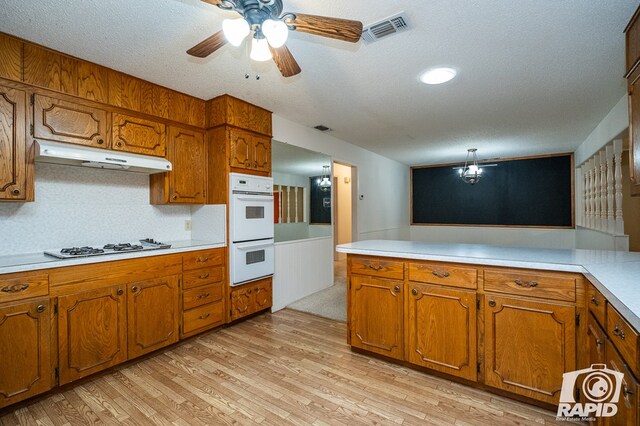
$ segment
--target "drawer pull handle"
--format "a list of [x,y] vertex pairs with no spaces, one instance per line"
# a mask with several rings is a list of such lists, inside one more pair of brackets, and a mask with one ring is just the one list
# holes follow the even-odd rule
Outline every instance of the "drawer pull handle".
[[450,273],[445,271],[446,272],[432,271],[432,274],[437,277],[440,278],[448,278],[450,275]]
[[38,305],[36,309],[38,313],[43,313],[45,310],[45,306],[43,305]]
[[208,273],[200,275],[199,276],[200,279],[205,279],[209,277],[211,275]]
[[197,262],[202,263],[207,262],[209,259],[209,257],[198,257],[197,260]]
[[632,395],[635,393],[626,385],[624,385],[623,388],[623,394],[625,395],[625,399],[628,395]]
[[379,271],[385,268],[382,265],[374,266],[370,264],[369,263],[368,267],[373,270],[375,271]]
[[600,305],[599,304],[599,302],[595,295],[593,295],[591,299],[591,303],[596,306]]
[[17,188],[12,190],[12,194],[17,196],[18,195],[20,194],[20,189]]
[[496,302],[494,300],[490,300],[488,303],[490,307],[494,307],[496,306]]
[[619,325],[616,324],[614,327],[613,332],[613,334],[619,337],[623,340],[624,340],[626,336],[623,330],[620,329]]
[[518,279],[517,279],[513,282],[517,285],[524,288],[533,288],[538,286],[538,282],[533,281],[529,282],[525,282]]
[[23,291],[29,288],[29,284],[25,284],[19,285],[21,284],[16,284],[16,285],[4,287],[1,291],[7,293],[15,293]]
[[401,289],[400,290],[400,286],[396,285],[394,288],[394,292],[397,293],[399,293]]
[[202,320],[203,320],[209,317],[210,315],[208,312],[207,314],[202,315],[198,318]]
[[205,299],[209,297],[210,295],[210,293],[206,293],[204,294],[200,294],[198,297],[198,299]]

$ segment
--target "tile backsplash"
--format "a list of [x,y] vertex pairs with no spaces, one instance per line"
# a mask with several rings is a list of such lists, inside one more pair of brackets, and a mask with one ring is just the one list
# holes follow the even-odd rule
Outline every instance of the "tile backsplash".
[[131,241],[148,237],[160,240],[186,240],[191,238],[191,231],[185,231],[185,221],[191,219],[191,206],[154,206],[149,204],[149,175],[126,172],[91,169],[81,167],[36,163],[35,203],[0,203],[0,255],[38,252],[53,248],[80,245],[87,245]]

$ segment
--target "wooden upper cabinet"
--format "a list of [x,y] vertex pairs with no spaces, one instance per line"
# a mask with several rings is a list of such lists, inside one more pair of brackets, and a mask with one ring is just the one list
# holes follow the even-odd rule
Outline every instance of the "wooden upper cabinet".
[[53,386],[51,370],[51,338],[50,333],[51,315],[50,302],[48,297],[15,304],[2,306],[0,311],[0,408],[1,408],[48,390]]
[[514,299],[486,293],[485,298],[484,318],[485,336],[485,383],[490,386],[553,404],[558,404],[562,383],[563,373],[576,370],[576,308],[569,305]]
[[229,165],[234,168],[251,169],[253,163],[252,152],[252,135],[248,132],[237,129],[231,129],[229,132],[230,154]]
[[205,101],[188,95],[173,91],[169,91],[168,105],[169,109],[169,118],[173,120],[199,127],[204,127],[205,121]]
[[23,59],[23,44],[21,41],[4,34],[0,34],[0,77],[16,81],[22,81]]
[[412,282],[408,285],[411,289],[408,295],[407,337],[408,362],[474,381],[477,379],[476,308],[476,291],[449,289],[438,286],[419,284]]
[[27,182],[26,133],[26,92],[0,85],[0,200],[16,200],[25,201],[27,196]]
[[137,283],[130,284],[128,292],[128,359],[134,358],[178,341],[179,335],[179,301],[178,276],[170,276]]
[[252,146],[253,150],[254,162],[254,168],[256,171],[263,172],[270,174],[272,161],[271,154],[271,138],[262,136],[254,136]]
[[28,84],[75,96],[78,94],[78,60],[68,56],[40,46],[29,43],[24,43],[24,60],[23,81]]
[[210,128],[226,124],[238,128],[250,130],[257,133],[271,137],[272,135],[272,113],[264,109],[244,101],[228,95],[223,95],[211,100],[207,102],[207,114],[206,127]]
[[59,297],[58,302],[58,335],[60,384],[65,384],[118,364],[127,359],[127,306],[125,293],[127,289],[125,285],[112,287]]
[[169,118],[169,90],[165,88],[146,81],[141,81],[141,112],[163,118]]
[[135,111],[140,111],[141,101],[141,80],[123,73],[112,70],[108,70],[109,92],[109,104],[118,107]]
[[640,67],[628,78],[628,92],[629,114],[630,121],[629,130],[629,165],[631,180],[631,191],[632,195],[640,195]]
[[109,133],[108,113],[104,110],[69,101],[39,95],[35,95],[34,108],[34,138],[56,141],[102,148],[110,148]]
[[351,275],[350,280],[350,327],[351,345],[363,349],[393,358],[404,359],[403,330],[403,282],[366,276]]
[[640,6],[634,14],[625,31],[626,39],[626,68],[628,74],[637,66],[640,61]]
[[99,65],[84,61],[80,61],[78,65],[78,96],[85,99],[103,103],[109,103],[109,70],[106,68]]
[[115,150],[162,157],[166,156],[166,127],[164,124],[140,118],[125,115],[117,113],[113,113],[112,118],[112,148]]

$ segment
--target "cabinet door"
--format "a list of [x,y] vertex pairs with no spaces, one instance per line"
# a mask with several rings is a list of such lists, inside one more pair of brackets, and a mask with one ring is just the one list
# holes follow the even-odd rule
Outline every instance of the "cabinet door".
[[34,138],[105,148],[109,148],[108,133],[107,112],[96,108],[44,96],[36,95],[34,107]]
[[254,308],[256,312],[266,309],[272,306],[272,288],[270,280],[268,283],[258,284],[254,289]]
[[629,131],[629,152],[630,158],[629,167],[631,179],[631,191],[632,195],[640,195],[640,69],[631,75],[628,81],[628,88],[629,116],[630,120]]
[[25,135],[26,127],[26,93],[20,90],[13,89],[8,87],[0,86],[0,200],[26,200],[26,139]]
[[412,363],[474,381],[477,380],[476,310],[476,293],[472,291],[447,289],[437,286],[410,283],[411,292],[408,296],[408,360]]
[[267,278],[255,282],[232,288],[231,297],[231,320],[236,320],[268,308],[272,306],[272,278]]
[[230,154],[229,163],[230,167],[246,169],[253,169],[253,155],[252,136],[250,133],[237,129],[231,129],[229,132]]
[[614,426],[637,426],[640,421],[640,384],[635,379],[618,353],[611,341],[606,341],[606,351],[607,367],[623,374],[621,390],[617,406],[618,411],[614,416],[604,418],[604,424]]
[[50,305],[49,298],[42,298],[23,303],[0,307],[0,408],[49,390],[52,386],[50,348]]
[[247,290],[242,289],[238,290],[232,290],[231,297],[231,321],[247,316],[251,314],[253,304],[251,294],[252,293],[250,289]]
[[124,294],[125,286],[118,286],[81,293],[58,297],[58,332],[60,384],[64,384],[105,369],[125,361],[127,357],[127,321],[126,298]]
[[271,139],[267,137],[259,136],[253,136],[252,142],[253,160],[253,169],[257,171],[271,173]]
[[503,297],[487,293],[485,297],[485,384],[553,404],[558,404],[562,383],[563,373],[576,370],[576,326],[575,307],[561,304],[537,302]]
[[173,171],[169,173],[169,187],[170,203],[205,204],[206,170],[206,153],[203,133],[175,127],[170,127],[170,152],[169,159],[173,165]]
[[606,334],[591,315],[589,315],[587,330],[587,334],[588,338],[587,341],[589,357],[589,365],[596,364],[603,364],[606,362],[605,351]]
[[364,276],[352,275],[350,283],[351,300],[350,325],[351,345],[360,348],[397,359],[403,359],[403,303],[402,294],[403,282]]
[[129,285],[128,312],[128,359],[133,358],[155,350],[173,343],[177,342],[179,331],[179,302],[178,279],[177,275],[136,283]]
[[163,157],[166,155],[166,133],[164,124],[152,121],[120,114],[114,113],[112,117],[113,125],[113,150]]

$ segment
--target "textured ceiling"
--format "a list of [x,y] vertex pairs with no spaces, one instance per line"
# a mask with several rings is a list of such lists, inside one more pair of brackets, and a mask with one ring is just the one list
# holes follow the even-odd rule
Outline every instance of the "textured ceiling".
[[[362,43],[355,45],[293,32],[287,44],[304,71],[298,77],[283,79],[272,62],[259,64],[250,62],[246,48],[227,46],[203,61],[187,56],[184,51],[220,29],[222,19],[234,15],[196,0],[2,0],[0,11],[0,30],[204,99],[227,93],[253,102],[302,125],[313,126],[322,123],[335,130],[331,135],[408,164],[424,164],[463,160],[468,147],[478,147],[481,159],[574,150],[624,94],[624,27],[637,6],[637,0],[413,0],[409,1],[335,0],[311,1],[285,0],[285,10],[362,20],[365,25],[404,10],[413,29],[369,45]],[[422,70],[443,64],[460,70],[457,79],[440,86],[423,86],[416,78]],[[260,80],[243,78],[246,73],[261,75]]]

